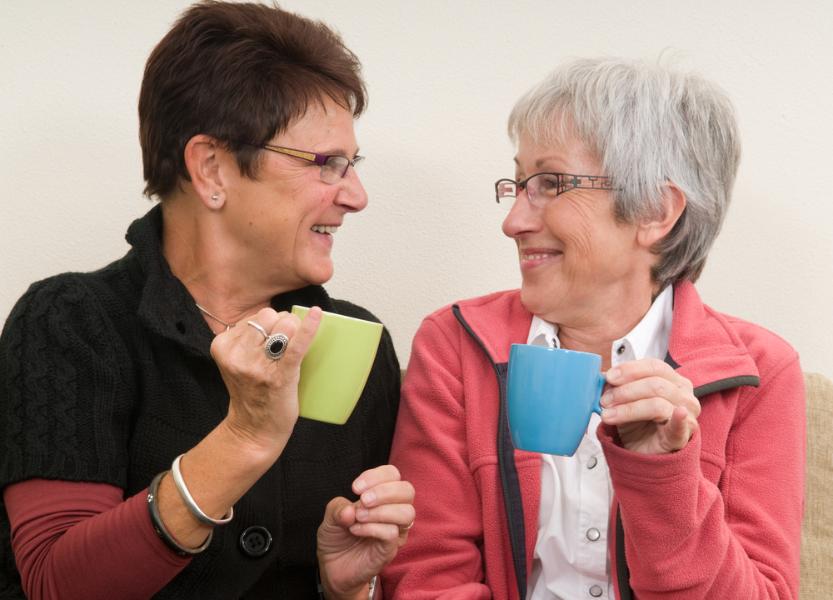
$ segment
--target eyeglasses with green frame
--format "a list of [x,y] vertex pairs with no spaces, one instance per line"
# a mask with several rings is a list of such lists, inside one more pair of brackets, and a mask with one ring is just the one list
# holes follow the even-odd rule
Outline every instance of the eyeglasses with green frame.
[[606,176],[596,176],[549,172],[543,172],[534,174],[520,181],[506,178],[496,181],[495,186],[497,203],[510,209],[520,191],[525,190],[530,204],[536,207],[541,208],[558,196],[573,189],[585,189],[611,191],[615,190],[612,179]]
[[351,165],[354,169],[360,161],[364,160],[364,156],[356,155],[351,159],[341,155],[327,155],[314,152],[279,146],[268,144],[255,144],[247,143],[245,144],[273,152],[299,158],[320,166],[320,177],[323,182],[330,184],[335,184],[346,175],[347,171]]

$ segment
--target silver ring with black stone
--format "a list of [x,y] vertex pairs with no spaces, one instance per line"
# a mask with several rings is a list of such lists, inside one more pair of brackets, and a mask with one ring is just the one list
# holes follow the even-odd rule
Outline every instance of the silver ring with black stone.
[[276,333],[269,336],[266,340],[264,346],[264,351],[267,357],[268,358],[274,361],[279,360],[284,354],[288,345],[289,340],[287,336],[281,333]]
[[275,361],[280,359],[285,352],[289,341],[287,335],[280,333],[268,334],[262,326],[256,322],[251,320],[246,323],[263,335],[265,340],[264,349],[267,358]]

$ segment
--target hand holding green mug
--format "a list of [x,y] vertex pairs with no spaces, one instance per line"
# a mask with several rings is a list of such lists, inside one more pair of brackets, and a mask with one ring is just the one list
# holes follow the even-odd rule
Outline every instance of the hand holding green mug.
[[[383,328],[383,324],[323,311],[320,325],[313,341],[302,362],[299,389],[299,413],[301,417],[340,425],[346,422],[356,405],[364,388],[377,352]],[[292,306],[292,313],[303,319],[308,311],[308,307]]]

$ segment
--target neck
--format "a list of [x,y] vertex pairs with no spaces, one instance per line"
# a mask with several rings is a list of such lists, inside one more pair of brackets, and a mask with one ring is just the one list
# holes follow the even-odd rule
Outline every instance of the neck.
[[262,308],[269,306],[272,296],[287,290],[269,284],[267,271],[253,267],[251,257],[247,255],[224,225],[222,216],[202,206],[198,199],[189,195],[181,194],[165,200],[162,206],[163,216],[162,252],[172,272],[184,285],[197,304],[214,316],[216,320],[203,313],[210,328],[217,334],[227,328],[220,322],[235,323],[253,315]]
[[563,348],[599,354],[602,358],[602,366],[605,371],[611,366],[611,348],[614,341],[623,337],[635,328],[649,310],[656,293],[651,285],[628,290],[624,293],[607,295],[605,301],[595,303],[580,314],[569,317],[561,321],[554,321],[558,326],[558,335],[560,343]]

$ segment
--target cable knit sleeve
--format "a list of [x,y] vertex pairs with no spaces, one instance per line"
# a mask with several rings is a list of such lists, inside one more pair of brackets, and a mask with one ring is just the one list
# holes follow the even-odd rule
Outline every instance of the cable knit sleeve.
[[63,275],[34,284],[15,306],[6,323],[0,342],[0,488],[15,482],[37,477],[41,478],[108,483],[120,487],[126,484],[128,425],[133,397],[130,382],[131,359],[115,323],[119,308],[114,296],[94,288],[80,275]]

